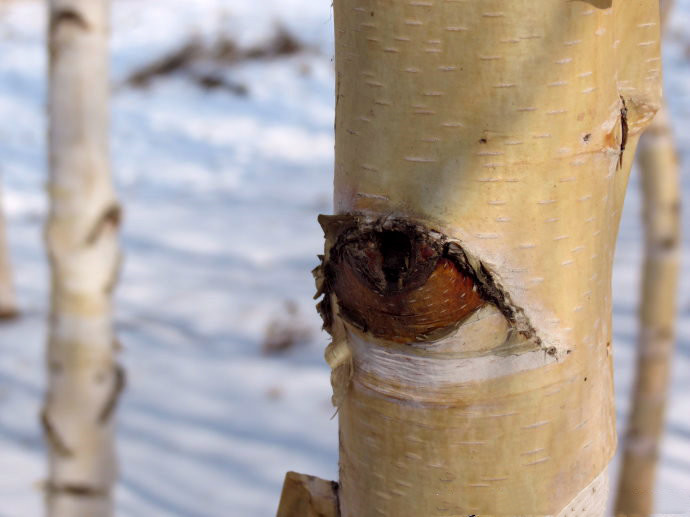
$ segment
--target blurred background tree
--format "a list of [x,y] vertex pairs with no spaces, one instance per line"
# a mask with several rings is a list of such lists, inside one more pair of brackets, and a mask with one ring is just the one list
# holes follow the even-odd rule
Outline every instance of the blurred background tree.
[[111,296],[116,283],[120,260],[118,237],[121,215],[111,179],[109,149],[109,0],[51,0],[49,4],[48,44],[49,64],[48,102],[49,193],[50,209],[45,231],[46,244],[51,268],[51,311],[46,359],[48,376],[44,407],[41,416],[49,457],[46,512],[49,517],[107,517],[113,514],[112,490],[116,477],[115,443],[115,408],[124,383],[124,373],[114,359],[118,348],[113,326]]
[[[631,410],[622,444],[623,459],[616,497],[615,515],[651,515],[654,508],[656,473],[664,427],[674,347],[681,243],[681,201],[678,159],[667,106],[665,102],[640,141],[637,160],[641,181],[643,202],[644,258],[640,296],[636,373],[634,388],[632,392]],[[661,22],[664,27],[673,3],[669,0],[661,2]]]

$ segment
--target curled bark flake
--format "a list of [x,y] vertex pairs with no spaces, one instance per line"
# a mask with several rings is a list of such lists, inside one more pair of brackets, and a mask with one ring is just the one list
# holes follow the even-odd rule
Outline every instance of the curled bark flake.
[[51,448],[59,455],[65,457],[71,457],[74,455],[73,451],[69,448],[60,436],[50,420],[48,416],[47,410],[43,409],[40,414],[40,419],[46,440]]
[[115,365],[113,374],[114,376],[114,381],[113,388],[103,408],[99,414],[98,419],[99,423],[103,424],[108,421],[117,405],[120,396],[126,385],[126,376],[124,368],[119,365]]

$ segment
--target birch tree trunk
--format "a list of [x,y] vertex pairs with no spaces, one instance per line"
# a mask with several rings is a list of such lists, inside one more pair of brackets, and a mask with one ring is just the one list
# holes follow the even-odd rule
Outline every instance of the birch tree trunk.
[[50,76],[48,105],[49,121],[50,213],[46,228],[46,240],[52,273],[51,313],[47,354],[48,382],[45,405],[41,416],[49,454],[49,477],[47,489],[47,515],[57,517],[99,517],[112,515],[112,487],[116,477],[114,442],[114,409],[124,381],[123,371],[115,364],[116,343],[111,316],[111,297],[120,258],[117,240],[120,212],[110,177],[108,142],[108,2],[104,0],[51,0],[49,34]]
[[10,251],[7,239],[6,230],[6,224],[2,202],[2,192],[0,189],[0,320],[6,320],[15,318],[19,313],[18,311],[10,257]]
[[678,164],[667,111],[662,109],[641,141],[638,161],[641,175],[644,206],[645,248],[641,297],[636,379],[631,411],[626,433],[624,456],[617,495],[616,514],[631,515],[649,515],[653,512],[655,478],[660,442],[664,427],[664,417],[673,351],[676,298],[680,253],[680,202]]
[[607,490],[607,466],[615,448],[614,407],[611,364],[611,270],[616,236],[629,169],[639,135],[658,108],[660,94],[658,1],[448,0],[335,0],[336,101],[335,216],[322,218],[327,251],[316,273],[325,325],[334,338],[325,355],[333,369],[334,401],[339,409],[340,462],[339,509],[341,517],[499,515],[603,515]]

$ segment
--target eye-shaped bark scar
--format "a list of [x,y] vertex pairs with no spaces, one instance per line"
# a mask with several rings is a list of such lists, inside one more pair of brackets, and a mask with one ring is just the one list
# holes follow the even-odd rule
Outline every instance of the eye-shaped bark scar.
[[318,290],[317,295],[326,294],[319,307],[327,331],[332,327],[332,293],[336,296],[339,314],[350,324],[383,340],[399,343],[409,343],[435,341],[449,334],[459,326],[475,311],[489,302],[498,307],[521,333],[534,338],[533,329],[520,310],[513,307],[507,295],[496,284],[484,265],[477,261],[472,261],[458,244],[450,241],[440,233],[405,219],[385,218],[373,220],[354,214],[338,216],[321,216],[320,220],[327,237],[327,256],[322,258],[323,264],[315,270]]

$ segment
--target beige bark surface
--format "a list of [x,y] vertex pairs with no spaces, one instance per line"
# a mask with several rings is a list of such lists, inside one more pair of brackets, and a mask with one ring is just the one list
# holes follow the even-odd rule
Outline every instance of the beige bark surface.
[[664,427],[664,419],[673,350],[677,287],[680,256],[680,200],[678,163],[667,110],[663,109],[656,117],[640,142],[638,157],[644,203],[645,253],[642,282],[636,378],[630,417],[624,443],[624,453],[616,504],[616,514],[633,515],[650,515],[653,510],[655,478],[660,442]]
[[[603,515],[607,488],[605,470],[616,446],[611,368],[611,265],[625,188],[638,137],[658,108],[660,94],[658,3],[654,1],[450,0],[335,0],[336,97],[335,218],[322,219],[327,239],[324,263],[316,272],[326,324],[335,339],[326,354],[333,371],[334,399],[340,410],[340,510],[342,517],[494,515]],[[460,305],[459,298],[479,293],[480,299]],[[454,327],[444,313],[459,310]]]
[[2,202],[2,192],[0,189],[0,320],[12,319],[18,316],[19,312],[17,307],[17,303],[11,264],[10,255],[11,255],[8,243],[6,231],[6,224]]
[[108,2],[104,0],[51,0],[49,35],[49,180],[50,212],[46,228],[46,241],[52,274],[51,310],[47,356],[48,377],[45,405],[41,415],[49,456],[49,477],[47,487],[47,514],[56,517],[99,517],[112,515],[112,487],[116,477],[114,442],[114,409],[124,382],[123,372],[115,362],[116,343],[111,316],[111,293],[115,283],[120,259],[117,240],[120,212],[110,177],[108,149]]

